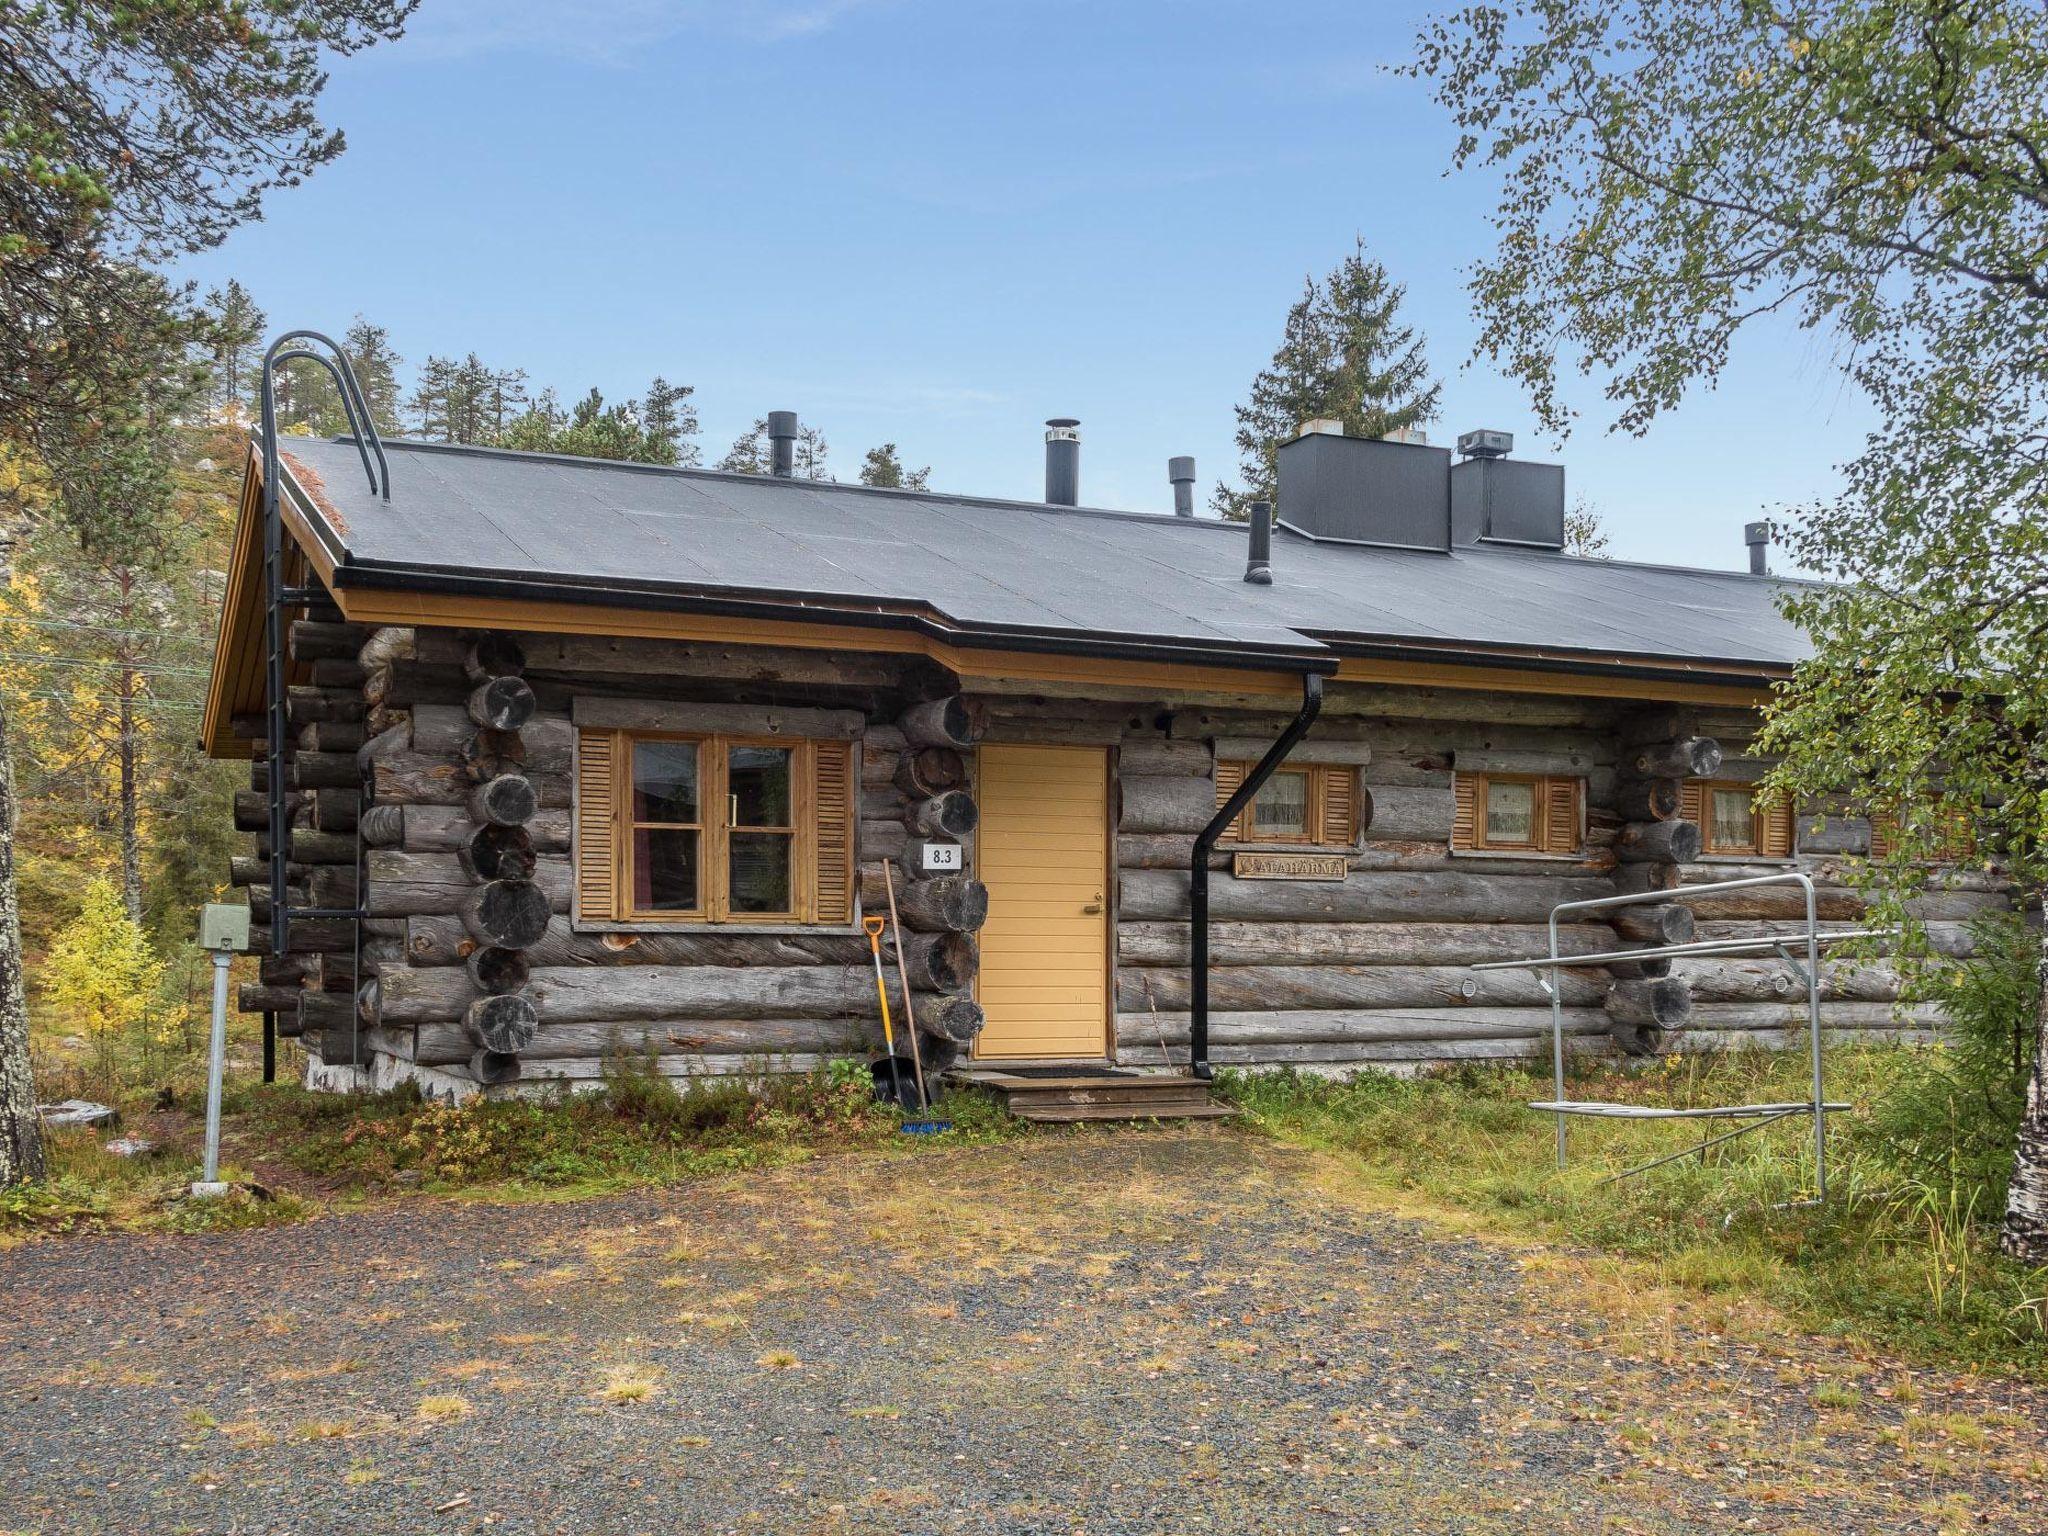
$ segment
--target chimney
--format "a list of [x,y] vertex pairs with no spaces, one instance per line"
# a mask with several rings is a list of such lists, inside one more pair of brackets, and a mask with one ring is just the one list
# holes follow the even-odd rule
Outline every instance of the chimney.
[[1264,500],[1257,500],[1251,503],[1248,560],[1244,582],[1257,585],[1269,585],[1273,582],[1270,569],[1272,525],[1272,504]]
[[795,411],[770,411],[767,420],[767,428],[771,449],[771,473],[774,477],[788,479],[794,476],[795,447],[798,435],[798,419]]
[[1745,527],[1745,542],[1748,546],[1750,574],[1768,575],[1768,553],[1772,535],[1772,524],[1767,521],[1749,522]]
[[1168,466],[1169,480],[1172,486],[1174,511],[1176,518],[1194,518],[1194,487],[1196,476],[1195,461],[1192,456],[1174,456],[1169,459]]
[[1077,506],[1079,493],[1079,421],[1074,418],[1052,418],[1046,422],[1045,503],[1058,506]]

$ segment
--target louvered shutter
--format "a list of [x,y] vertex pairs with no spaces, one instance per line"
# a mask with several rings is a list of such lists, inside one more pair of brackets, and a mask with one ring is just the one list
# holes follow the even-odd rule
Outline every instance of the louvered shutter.
[[579,921],[604,922],[618,918],[617,776],[620,746],[617,734],[607,731],[578,732],[575,794],[576,908]]
[[1682,783],[1679,815],[1681,819],[1690,821],[1699,826],[1704,834],[1708,828],[1707,806],[1708,802],[1708,786],[1705,780],[1689,780]]
[[851,922],[853,914],[853,824],[851,774],[852,743],[834,740],[817,742],[814,747],[815,871],[814,921],[838,925]]
[[1581,793],[1583,781],[1576,778],[1551,778],[1544,781],[1543,792],[1546,825],[1540,847],[1547,852],[1559,854],[1576,854],[1581,847]]
[[1477,777],[1454,773],[1454,817],[1451,841],[1452,848],[1475,849],[1479,846],[1479,809],[1481,782]]
[[1771,796],[1756,806],[1758,849],[1760,856],[1767,858],[1791,858],[1796,850],[1796,817],[1792,802],[1784,796]]
[[1323,782],[1323,822],[1319,841],[1327,845],[1349,847],[1357,841],[1357,772],[1352,768],[1328,767],[1317,770]]
[[1881,814],[1873,814],[1869,817],[1870,835],[1870,856],[1879,859],[1889,856],[1894,842],[1894,826],[1891,818]]
[[[1216,806],[1220,810],[1243,784],[1247,773],[1247,765],[1241,761],[1217,761],[1215,770],[1216,792]],[[1241,841],[1245,813],[1241,813],[1224,832],[1223,841],[1230,842]]]

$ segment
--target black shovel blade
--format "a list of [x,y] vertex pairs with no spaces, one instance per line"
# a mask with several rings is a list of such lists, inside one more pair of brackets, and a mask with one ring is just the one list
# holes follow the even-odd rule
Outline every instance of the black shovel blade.
[[870,1067],[876,1100],[883,1103],[892,1103],[907,1111],[920,1107],[914,1065],[908,1058],[901,1056],[886,1056],[872,1061]]

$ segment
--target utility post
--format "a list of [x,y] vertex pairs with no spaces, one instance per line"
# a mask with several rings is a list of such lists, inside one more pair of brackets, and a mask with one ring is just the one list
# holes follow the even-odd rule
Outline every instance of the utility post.
[[214,1198],[226,1194],[230,1185],[219,1180],[219,1138],[224,1069],[227,1003],[230,969],[235,953],[248,949],[250,934],[250,912],[246,906],[209,904],[203,908],[200,943],[211,952],[214,967],[203,1178],[191,1186],[190,1194],[197,1198]]

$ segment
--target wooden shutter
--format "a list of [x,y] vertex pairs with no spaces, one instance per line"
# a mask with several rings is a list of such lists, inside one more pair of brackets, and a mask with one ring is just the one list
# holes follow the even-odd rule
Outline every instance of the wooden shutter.
[[1708,829],[1708,782],[1703,780],[1688,780],[1683,782],[1681,792],[1679,818],[1692,822],[1700,827],[1704,836]]
[[1581,793],[1584,781],[1576,778],[1557,777],[1543,780],[1541,785],[1544,825],[1538,844],[1543,851],[1558,854],[1577,854],[1581,845]]
[[1450,846],[1460,849],[1476,849],[1479,845],[1479,807],[1483,782],[1478,776],[1454,773],[1454,818]]
[[852,743],[831,739],[814,744],[815,877],[814,922],[845,925],[853,920],[853,822],[851,776]]
[[1357,841],[1357,770],[1346,767],[1328,766],[1313,771],[1322,779],[1322,822],[1319,841],[1325,845],[1349,847]]
[[1760,857],[1778,859],[1792,857],[1796,851],[1797,832],[1794,806],[1788,797],[1777,795],[1762,800],[1755,808],[1758,848]]
[[611,731],[581,731],[577,737],[575,815],[576,913],[581,922],[604,922],[618,919],[617,785],[620,738]]
[[[1249,766],[1241,761],[1219,760],[1215,767],[1216,805],[1219,811],[1244,783]],[[1222,840],[1228,842],[1241,841],[1245,813],[1241,812],[1225,831]]]
[[1870,830],[1870,857],[1880,859],[1887,857],[1892,849],[1895,837],[1894,823],[1891,817],[1878,813],[1873,813],[1868,818]]

